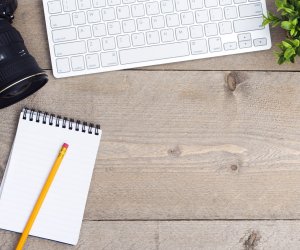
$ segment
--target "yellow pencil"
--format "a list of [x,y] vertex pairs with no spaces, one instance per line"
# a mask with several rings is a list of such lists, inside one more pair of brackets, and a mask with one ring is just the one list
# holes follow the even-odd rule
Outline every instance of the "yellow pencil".
[[68,144],[64,143],[56,160],[51,170],[42,190],[36,203],[29,218],[16,248],[16,250],[22,250],[26,242],[28,236],[35,220],[37,216],[45,198],[51,185],[53,181],[66,152],[68,148]]

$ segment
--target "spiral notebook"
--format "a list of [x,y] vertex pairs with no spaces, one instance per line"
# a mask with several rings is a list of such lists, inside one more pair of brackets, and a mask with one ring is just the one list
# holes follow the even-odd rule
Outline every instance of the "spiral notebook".
[[82,122],[32,110],[24,109],[21,113],[17,131],[11,152],[0,188],[0,228],[17,232],[22,232],[52,166],[63,143],[68,143],[69,147],[68,151],[59,169],[31,231],[30,235],[36,236],[61,242],[76,245],[78,241],[85,207],[92,175],[102,132],[99,125],[87,124],[86,122]]

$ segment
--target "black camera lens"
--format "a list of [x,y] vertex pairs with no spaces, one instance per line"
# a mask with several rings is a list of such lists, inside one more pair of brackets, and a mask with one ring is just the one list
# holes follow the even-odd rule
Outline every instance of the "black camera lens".
[[0,17],[0,108],[3,108],[13,104],[25,98],[35,92],[47,83],[48,79],[46,74],[38,65],[36,61],[29,53],[19,32],[14,28],[12,26],[10,22],[13,16],[13,12],[17,6],[17,1],[0,0],[0,12],[3,11]]
[[14,12],[17,8],[18,4],[17,0],[0,0],[0,15],[4,17],[9,19],[13,19],[13,14]]

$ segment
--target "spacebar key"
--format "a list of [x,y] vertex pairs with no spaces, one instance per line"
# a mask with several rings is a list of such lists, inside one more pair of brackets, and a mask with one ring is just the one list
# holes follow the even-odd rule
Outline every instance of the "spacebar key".
[[189,47],[187,42],[180,42],[182,43],[177,43],[160,45],[148,47],[139,47],[139,48],[123,50],[119,52],[120,60],[121,64],[128,64],[144,62],[158,60],[187,56],[190,54],[189,51]]

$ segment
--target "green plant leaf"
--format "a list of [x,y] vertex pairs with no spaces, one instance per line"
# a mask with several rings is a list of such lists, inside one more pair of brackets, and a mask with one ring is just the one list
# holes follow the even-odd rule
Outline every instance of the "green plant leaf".
[[294,55],[296,54],[295,50],[293,48],[290,48],[286,49],[284,53],[284,57],[285,59],[289,59]]
[[287,48],[292,48],[292,45],[286,41],[282,41],[281,44],[284,46],[282,47],[289,49]]
[[297,39],[292,39],[294,40],[290,39],[289,38],[290,44],[291,42],[294,47],[299,47],[300,45],[300,41]]
[[286,30],[291,30],[292,26],[293,27],[291,23],[288,21],[284,21],[282,22],[281,23],[281,27]]
[[277,61],[279,65],[283,64],[285,61],[285,60],[284,56],[279,56],[278,59],[278,61]]
[[291,29],[290,31],[290,35],[293,37],[296,31],[294,30],[296,29]]
[[292,21],[292,25],[295,26],[298,24],[298,19],[296,18]]

